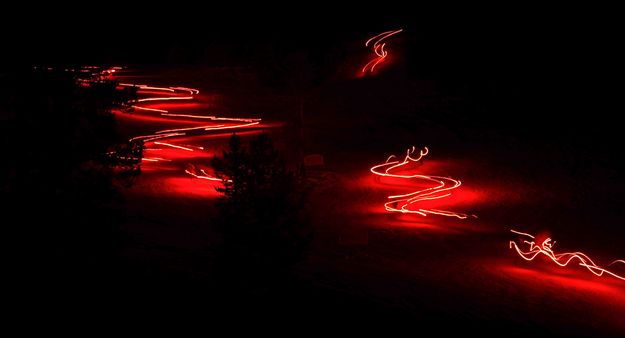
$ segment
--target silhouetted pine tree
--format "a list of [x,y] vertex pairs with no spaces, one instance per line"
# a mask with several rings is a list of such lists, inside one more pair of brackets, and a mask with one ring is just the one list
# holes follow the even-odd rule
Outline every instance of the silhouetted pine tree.
[[302,179],[287,169],[279,153],[274,147],[271,140],[265,133],[250,141],[249,147],[245,148],[237,135],[233,135],[230,140],[230,149],[223,152],[223,157],[213,157],[212,164],[217,176],[224,180],[224,186],[217,189],[224,194],[219,203],[218,226],[224,238],[224,244],[220,253],[221,262],[226,269],[234,272],[268,275],[285,270],[302,258],[311,238],[312,232],[303,212],[305,204],[305,191]]

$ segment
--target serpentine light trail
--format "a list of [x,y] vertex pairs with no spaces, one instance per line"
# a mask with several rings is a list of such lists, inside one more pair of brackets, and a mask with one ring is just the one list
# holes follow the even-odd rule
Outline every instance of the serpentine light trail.
[[382,62],[386,59],[388,55],[388,51],[385,49],[386,45],[385,41],[392,36],[399,33],[403,31],[403,29],[398,30],[390,31],[383,32],[373,37],[366,41],[365,46],[368,47],[371,43],[375,57],[365,65],[362,69],[362,73],[366,74],[367,72],[372,73],[377,65]]
[[370,171],[374,174],[381,177],[389,177],[403,179],[410,179],[424,181],[434,183],[435,186],[428,188],[405,194],[394,195],[388,196],[389,201],[384,204],[386,210],[391,212],[410,213],[418,214],[424,216],[431,214],[465,219],[471,216],[475,216],[456,212],[421,208],[414,206],[421,201],[440,199],[451,195],[451,190],[458,188],[461,184],[461,181],[446,177],[417,174],[402,174],[401,172],[411,169],[411,165],[413,166],[418,163],[427,155],[429,151],[427,147],[419,151],[418,156],[414,155],[417,149],[414,146],[406,151],[406,155],[402,161],[398,160],[393,154],[383,163],[372,167]]
[[[509,245],[510,249],[515,249],[519,256],[528,261],[534,260],[537,256],[542,255],[547,257],[559,266],[564,267],[573,262],[577,262],[579,266],[585,267],[590,272],[597,276],[609,275],[625,281],[625,274],[618,274],[603,267],[598,266],[592,259],[582,252],[568,252],[556,254],[552,249],[555,244],[549,236],[537,245],[535,241],[536,237],[530,234],[514,230],[509,230],[513,233],[522,236],[523,240],[519,242],[510,240]],[[610,266],[621,263],[625,269],[625,260],[618,259],[607,265]],[[520,247],[520,245],[528,247],[527,251],[523,251]]]
[[[178,114],[170,113],[170,110],[147,107],[138,104],[149,104],[159,102],[190,100],[194,100],[195,96],[199,94],[199,90],[193,88],[181,87],[160,87],[141,84],[122,83],[118,84],[123,87],[136,87],[139,91],[143,91],[147,94],[159,93],[163,93],[163,95],[138,99],[132,102],[131,108],[138,110],[158,113],[169,118],[186,120],[191,119],[217,123],[198,126],[169,129],[157,131],[152,134],[133,137],[129,141],[143,141],[145,146],[147,142],[157,146],[163,146],[176,151],[192,152],[205,150],[200,146],[175,143],[170,141],[180,137],[196,136],[215,131],[237,129],[258,125],[262,119],[256,118],[220,117],[209,115]],[[196,178],[214,181],[222,181],[222,179],[209,175],[204,169],[188,164],[184,172]],[[171,162],[171,160],[163,157],[144,157],[143,160],[149,162],[158,162],[162,161]],[[161,150],[161,148],[145,148],[151,151]],[[163,142],[162,139],[168,139],[170,142]]]

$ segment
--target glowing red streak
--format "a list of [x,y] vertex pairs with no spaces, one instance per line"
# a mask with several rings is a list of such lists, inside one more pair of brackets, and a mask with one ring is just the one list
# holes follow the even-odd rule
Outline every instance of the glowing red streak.
[[204,130],[208,130],[206,131],[213,130],[220,130],[238,128],[251,126],[260,124],[258,123],[260,122],[250,122],[250,123],[235,125],[224,126],[222,125],[218,127],[219,126],[213,126],[204,128]]
[[206,131],[223,130],[239,128],[251,126],[259,124],[261,122],[250,122],[250,123],[231,125],[226,126],[222,124],[209,126],[205,126],[184,128],[173,129],[157,131],[155,134],[139,136],[131,138],[130,141],[143,140],[144,142],[148,142],[160,139],[178,136],[185,136],[187,131]]
[[136,87],[139,89],[147,90],[160,91],[175,92],[175,90],[171,88],[167,87],[154,87],[146,85],[138,84],[123,83],[119,83],[120,86],[129,87]]
[[225,126],[222,124],[218,125],[212,125],[214,126],[208,125],[196,127],[180,128],[157,131],[156,134],[168,133],[172,133],[172,132],[176,133],[183,132],[201,130],[209,130],[206,128],[216,128],[218,129]]
[[136,106],[136,105],[131,106],[136,109],[141,110],[150,111],[159,112],[164,113],[160,115],[167,115],[167,110],[152,108]]
[[217,181],[222,182],[224,181],[231,182],[231,180],[226,180],[216,177],[209,175],[202,169],[203,170],[200,170],[202,174],[197,174],[192,172],[187,169],[188,170],[185,170],[186,173],[196,178],[208,180],[213,181]]
[[189,94],[194,95],[199,94],[199,90],[191,88],[183,87],[159,87],[140,84],[123,83],[119,83],[120,86],[131,87],[137,87],[138,89],[154,91],[165,91],[169,92],[184,91],[188,92]]
[[[183,87],[159,87],[144,85],[138,85],[126,83],[120,83],[119,86],[132,87],[136,87],[142,90],[159,91],[163,91],[173,93],[179,92],[181,91],[186,92],[190,95],[186,96],[168,96],[145,98],[141,99],[137,99],[136,102],[146,102],[165,101],[186,100],[190,100],[194,99],[194,95],[199,94],[199,90],[191,88]],[[169,111],[165,110],[152,108],[148,108],[135,105],[131,106],[136,109],[143,110],[154,111],[163,113],[167,113]]]
[[190,145],[182,144],[181,146],[187,147],[190,148],[194,148],[200,150],[204,150],[204,147],[200,146]]
[[[189,96],[170,96],[146,98],[136,100],[136,102],[150,102],[159,101],[182,100],[193,100],[195,95],[199,94],[199,90],[185,87],[157,87],[145,85],[137,85],[126,83],[120,83],[120,86],[135,87],[144,90],[161,91],[174,92],[183,91],[188,92]],[[248,122],[257,122],[251,124],[241,125],[241,127],[256,124],[262,120],[260,119],[246,118],[229,118],[212,116],[181,114],[172,114],[167,110],[133,105],[132,107],[139,110],[152,111],[161,113],[162,116],[179,117],[184,117],[200,119],[208,119],[214,121],[225,121]],[[229,126],[219,125],[217,126],[209,126],[206,130],[216,130],[217,128],[226,129],[231,129],[239,126]],[[201,128],[192,127],[194,128],[185,128],[177,129],[174,131],[185,131],[199,129]],[[171,130],[157,131],[158,134],[173,131]]]
[[154,157],[156,158],[151,158],[143,157],[143,159],[141,160],[152,162],[157,162],[162,161],[171,162],[171,160],[166,159],[162,158]]
[[[549,258],[559,266],[564,267],[573,261],[577,261],[579,265],[584,267],[596,276],[601,276],[607,274],[622,280],[625,280],[625,275],[620,275],[606,269],[597,265],[585,254],[581,252],[575,252],[555,254],[552,248],[555,244],[551,238],[546,238],[539,246],[532,240],[536,238],[529,234],[513,230],[510,231],[514,233],[531,239],[531,241],[523,240],[522,243],[530,247],[528,251],[523,251],[515,241],[509,241],[509,247],[510,249],[514,248],[519,255],[524,259],[528,261],[534,260],[537,256],[541,254]],[[617,263],[625,264],[625,261],[618,259],[607,265],[610,266]]]
[[178,145],[170,144],[172,143],[159,142],[155,141],[154,144],[162,145],[170,147],[184,150],[189,151],[193,151],[193,149],[186,147]]
[[150,98],[138,99],[137,102],[141,102],[160,101],[181,100],[191,100],[195,97],[191,96],[185,96],[181,97],[177,96],[179,97],[158,97]]
[[199,90],[193,88],[181,87],[170,87],[171,89],[181,91],[188,91],[190,94],[195,95],[199,94]]
[[[123,68],[115,66],[117,67],[112,67],[101,71],[101,75],[108,76],[112,76],[117,70],[121,70]],[[86,67],[89,68],[96,69],[100,67]]]
[[386,59],[388,52],[385,50],[386,42],[383,41],[394,35],[399,33],[403,31],[403,29],[392,31],[387,31],[379,34],[373,37],[366,41],[365,46],[368,47],[373,41],[373,52],[376,56],[362,68],[362,73],[365,74],[368,72],[372,73],[377,65]]
[[130,139],[130,141],[143,140],[144,142],[148,142],[157,139],[178,136],[183,136],[187,134],[181,133],[169,133],[167,134],[160,134],[146,135],[134,137]]
[[437,184],[433,187],[428,188],[405,194],[395,195],[388,196],[389,202],[384,204],[386,210],[391,212],[414,213],[424,216],[431,214],[454,217],[461,219],[466,219],[469,215],[455,212],[423,208],[411,209],[411,206],[421,201],[439,199],[451,195],[450,191],[457,188],[461,185],[461,181],[446,177],[415,174],[411,175],[395,173],[391,171],[405,170],[409,166],[422,160],[423,157],[427,155],[429,151],[427,147],[420,151],[418,157],[411,157],[415,150],[413,146],[407,153],[403,161],[393,160],[396,157],[393,155],[388,158],[386,162],[372,167],[370,170],[373,174],[383,177],[389,177],[405,179],[415,179],[428,181]]
[[257,122],[251,122],[243,124],[227,125],[222,124],[214,125],[208,125],[196,127],[182,128],[170,129],[158,131],[157,130],[156,134],[169,133],[177,133],[191,131],[206,130],[204,131],[219,130],[223,130],[237,128],[246,127],[255,125],[259,124],[258,120]]
[[[201,115],[178,114],[177,114],[164,113],[160,115],[166,116],[177,117],[184,117],[200,119],[208,119],[218,121],[230,121],[251,122],[259,121],[262,119],[244,118],[228,118],[211,116]],[[162,110],[165,112],[167,111]]]

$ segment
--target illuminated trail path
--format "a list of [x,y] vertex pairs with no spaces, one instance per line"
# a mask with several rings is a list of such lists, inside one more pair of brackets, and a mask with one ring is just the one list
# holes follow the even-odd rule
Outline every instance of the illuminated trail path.
[[[625,274],[618,274],[596,264],[585,254],[581,252],[568,252],[556,254],[552,249],[556,242],[548,237],[538,244],[536,244],[536,239],[533,235],[515,230],[511,230],[511,232],[522,236],[523,240],[519,242],[513,241],[508,242],[510,249],[515,249],[518,254],[524,259],[528,261],[534,260],[537,256],[541,255],[548,258],[559,266],[564,267],[572,263],[576,263],[580,266],[584,267],[596,276],[610,275],[617,278],[625,281]],[[625,270],[625,260],[618,259],[607,265],[610,266],[620,264]],[[527,246],[527,251],[522,250],[520,246]]]
[[362,74],[372,73],[377,65],[384,61],[388,57],[388,52],[385,47],[387,43],[386,40],[395,35],[403,31],[403,29],[398,30],[390,31],[383,32],[373,37],[366,41],[365,46],[369,47],[370,44],[375,57],[365,65],[362,69]]
[[406,156],[401,161],[392,154],[384,163],[374,166],[370,170],[372,173],[381,177],[387,177],[411,180],[425,181],[435,185],[432,187],[405,194],[394,195],[388,196],[389,201],[384,204],[386,210],[391,212],[408,213],[418,214],[424,216],[431,214],[458,218],[463,219],[476,216],[460,213],[433,209],[419,208],[417,204],[424,201],[444,198],[450,196],[452,190],[457,188],[461,185],[461,181],[446,177],[415,174],[406,174],[406,172],[413,170],[428,153],[427,147],[419,151],[418,155],[415,155],[416,149],[413,147],[407,151]]
[[[261,120],[257,118],[239,118],[219,117],[211,115],[199,115],[184,113],[173,113],[166,109],[149,107],[150,104],[184,101],[194,101],[200,90],[184,87],[159,87],[140,84],[120,83],[121,87],[136,87],[139,93],[149,97],[141,98],[132,103],[131,108],[144,114],[154,115],[155,114],[179,123],[188,122],[188,127],[175,128],[159,130],[151,134],[133,137],[129,141],[143,141],[146,152],[155,152],[167,149],[169,151],[163,153],[173,155],[173,158],[180,158],[180,152],[200,152],[205,150],[203,146],[191,144],[188,140],[221,131],[235,131],[259,125]],[[220,181],[222,180],[208,174],[205,169],[197,167],[193,164],[188,163],[184,173],[193,177],[213,181]],[[173,159],[164,155],[159,157],[145,156],[142,160],[148,162],[172,162]]]

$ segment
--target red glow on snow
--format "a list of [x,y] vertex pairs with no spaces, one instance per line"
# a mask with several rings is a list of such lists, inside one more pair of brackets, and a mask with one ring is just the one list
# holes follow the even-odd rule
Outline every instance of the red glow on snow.
[[[570,301],[579,302],[579,297],[583,298],[587,302],[600,302],[604,307],[606,301],[615,305],[625,305],[625,291],[617,280],[605,280],[589,279],[574,273],[564,275],[552,273],[545,273],[545,271],[518,267],[510,264],[497,265],[497,271],[504,274],[524,282],[523,284],[534,289],[544,290],[553,288],[557,290],[561,297],[565,297]],[[568,293],[562,293],[562,288],[576,292]]]
[[461,185],[460,181],[447,177],[418,174],[408,174],[407,172],[422,164],[423,157],[427,155],[429,151],[427,147],[420,151],[418,155],[413,157],[416,149],[413,147],[407,151],[405,158],[401,161],[396,159],[394,155],[390,156],[384,163],[374,166],[369,170],[374,174],[380,177],[407,180],[417,180],[436,184],[431,187],[404,194],[391,195],[387,197],[390,200],[384,204],[385,210],[390,212],[409,213],[418,214],[424,216],[431,214],[465,219],[471,216],[466,214],[443,210],[423,208],[424,207],[416,208],[414,205],[418,203],[422,204],[426,201],[436,200],[450,196],[452,190],[456,189]]
[[[585,268],[596,276],[600,276],[609,275],[625,281],[625,274],[618,274],[607,269],[607,267],[614,266],[619,266],[625,269],[625,260],[618,259],[612,262],[605,267],[601,267],[594,262],[585,254],[581,252],[568,252],[556,254],[552,249],[556,242],[549,237],[542,239],[537,236],[514,230],[510,231],[516,234],[522,236],[523,240],[519,242],[513,241],[509,242],[510,250],[514,248],[521,258],[528,261],[533,261],[538,255],[546,257],[556,264],[561,267],[566,267],[571,263],[575,263]],[[524,246],[528,249],[526,251],[522,250],[520,246]],[[536,239],[541,244],[536,244]]]
[[216,188],[218,183],[206,180],[199,180],[189,176],[187,177],[174,177],[164,178],[164,183],[167,189],[166,193],[177,195],[200,197],[210,197],[219,195],[215,188]]
[[375,57],[366,64],[362,69],[363,74],[369,73],[373,73],[375,67],[386,59],[388,55],[388,51],[385,49],[386,45],[385,41],[392,36],[399,33],[403,31],[403,29],[392,31],[387,31],[379,34],[373,37],[366,41],[365,46],[367,47],[371,44]]

